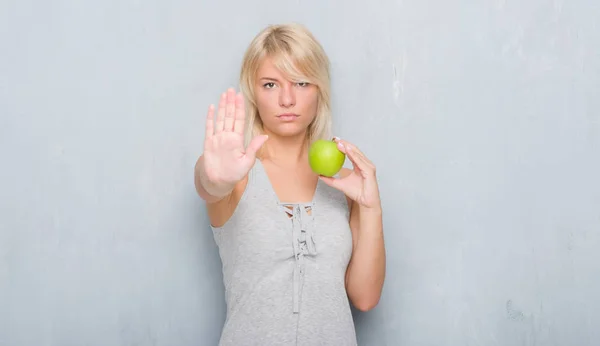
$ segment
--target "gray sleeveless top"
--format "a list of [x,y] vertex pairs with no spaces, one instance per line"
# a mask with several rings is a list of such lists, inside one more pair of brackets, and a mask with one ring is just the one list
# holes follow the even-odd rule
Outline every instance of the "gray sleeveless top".
[[345,274],[352,250],[352,238],[348,220],[348,207],[346,197],[342,193],[319,180],[312,203],[282,203],[277,197],[260,160],[257,160],[249,175],[248,184],[234,213],[223,227],[212,227],[215,240],[221,257],[227,309],[227,317],[221,334],[220,345],[244,346],[249,345],[330,345],[341,346],[357,344],[353,320],[345,287]]

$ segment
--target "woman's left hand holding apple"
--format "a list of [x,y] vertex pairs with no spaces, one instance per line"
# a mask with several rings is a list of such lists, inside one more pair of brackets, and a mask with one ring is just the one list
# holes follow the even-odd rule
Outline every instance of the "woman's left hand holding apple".
[[320,179],[328,185],[341,191],[356,203],[365,208],[381,210],[381,204],[375,166],[356,146],[349,142],[335,137],[334,140],[337,144],[338,149],[344,153],[353,164],[353,169],[348,173],[341,173],[339,178],[328,177],[320,176]]

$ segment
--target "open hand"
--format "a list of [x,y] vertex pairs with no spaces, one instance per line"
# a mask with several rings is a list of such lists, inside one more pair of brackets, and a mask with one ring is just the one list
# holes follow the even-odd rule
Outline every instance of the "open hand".
[[244,146],[245,107],[242,93],[236,93],[234,89],[228,89],[220,98],[216,121],[214,117],[215,109],[214,105],[210,105],[206,122],[206,130],[203,156],[206,174],[208,179],[215,184],[234,184],[241,180],[249,171],[255,163],[256,153],[268,137],[264,135],[254,137],[248,147]]

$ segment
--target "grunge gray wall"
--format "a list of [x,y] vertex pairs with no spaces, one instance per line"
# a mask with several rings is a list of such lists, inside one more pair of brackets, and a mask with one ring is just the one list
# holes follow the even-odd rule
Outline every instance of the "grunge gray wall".
[[332,61],[335,134],[355,143],[377,164],[385,213],[384,222],[388,253],[388,275],[381,304],[371,312],[354,314],[361,345],[600,345],[600,138],[600,7],[597,0],[456,1],[229,1],[55,1],[7,0],[0,3],[0,346],[138,345],[216,345],[224,317],[220,263],[202,203],[193,189],[192,166],[202,150],[205,110],[227,86],[236,85],[242,53],[253,36],[267,24],[297,21],[307,25],[322,42]]

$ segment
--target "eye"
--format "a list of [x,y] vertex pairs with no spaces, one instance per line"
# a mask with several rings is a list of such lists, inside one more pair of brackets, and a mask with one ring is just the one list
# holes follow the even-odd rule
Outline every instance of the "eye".
[[276,85],[272,82],[268,82],[268,83],[263,84],[263,88],[264,87],[268,89],[272,88]]
[[301,87],[305,87],[309,85],[311,83],[305,82],[298,82],[297,85]]

